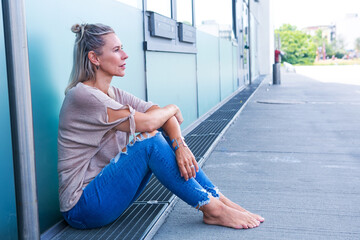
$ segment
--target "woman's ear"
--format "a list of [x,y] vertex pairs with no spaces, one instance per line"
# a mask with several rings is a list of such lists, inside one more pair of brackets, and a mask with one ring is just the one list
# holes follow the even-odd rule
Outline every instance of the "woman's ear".
[[95,52],[93,51],[89,51],[88,56],[89,59],[91,63],[95,65],[96,66],[100,65],[99,64],[99,60]]

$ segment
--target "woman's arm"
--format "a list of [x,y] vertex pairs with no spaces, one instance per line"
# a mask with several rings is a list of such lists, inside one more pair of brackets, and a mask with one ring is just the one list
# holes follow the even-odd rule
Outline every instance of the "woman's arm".
[[[186,181],[191,178],[196,176],[196,172],[199,170],[198,165],[192,153],[188,147],[180,144],[182,136],[180,126],[181,122],[179,123],[176,117],[173,116],[164,123],[162,127],[168,136],[172,139],[176,139],[179,143],[179,148],[175,152],[178,165],[181,175]],[[150,113],[150,112],[155,111],[160,107],[157,106],[153,106],[146,111]],[[175,146],[175,143],[172,144]]]
[[[134,116],[136,128],[135,131],[138,132],[150,132],[155,130],[163,126],[166,121],[170,118],[174,116],[180,122],[184,121],[183,120],[181,113],[179,109],[176,105],[171,104],[166,106],[162,108],[159,107],[145,113],[135,112]],[[130,112],[128,109],[114,110],[108,107],[107,111],[108,117],[108,122],[112,122],[125,117],[129,116]],[[116,126],[117,130],[126,132],[130,132],[130,124],[129,120],[127,120]]]

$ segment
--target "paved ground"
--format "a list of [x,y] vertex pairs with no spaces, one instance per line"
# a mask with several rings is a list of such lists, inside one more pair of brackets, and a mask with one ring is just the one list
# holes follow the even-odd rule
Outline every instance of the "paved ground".
[[[337,71],[324,71],[332,76],[330,83],[323,79],[319,81],[294,73],[283,73],[281,86],[269,85],[270,79],[265,80],[210,156],[204,166],[205,171],[224,194],[247,209],[265,216],[266,220],[259,228],[247,230],[237,230],[204,224],[200,213],[180,201],[154,237],[155,240],[186,239],[360,239],[360,75],[349,77],[353,80],[345,82],[341,66]],[[308,73],[317,70],[304,68],[297,71]],[[340,83],[334,80],[334,74],[338,74]],[[356,71],[360,72],[358,65]]]

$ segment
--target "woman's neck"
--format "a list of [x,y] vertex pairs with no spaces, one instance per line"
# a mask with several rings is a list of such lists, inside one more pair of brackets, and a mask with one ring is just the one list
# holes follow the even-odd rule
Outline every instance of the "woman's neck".
[[100,90],[106,94],[108,95],[108,90],[110,86],[112,80],[112,76],[97,76],[101,74],[96,74],[96,78],[95,79],[91,79],[84,82],[83,83],[89,86],[94,87]]

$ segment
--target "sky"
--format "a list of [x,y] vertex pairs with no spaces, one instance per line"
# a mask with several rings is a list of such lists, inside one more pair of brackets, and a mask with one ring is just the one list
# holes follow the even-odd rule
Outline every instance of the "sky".
[[289,23],[296,26],[300,29],[304,27],[318,25],[329,25],[336,22],[336,20],[340,18],[344,18],[346,14],[351,13],[357,13],[360,17],[360,0],[289,0],[271,0],[271,13],[272,21],[274,29],[280,26],[285,23]]

